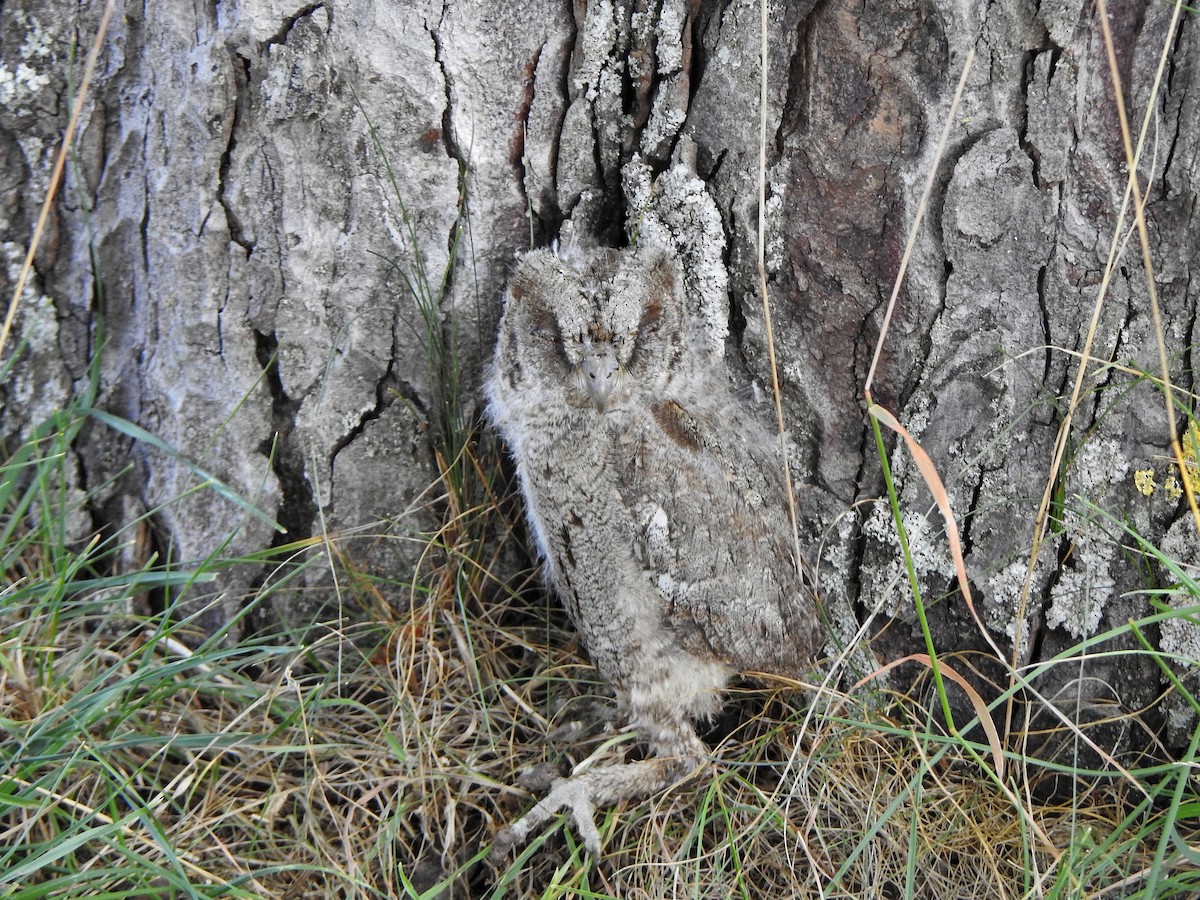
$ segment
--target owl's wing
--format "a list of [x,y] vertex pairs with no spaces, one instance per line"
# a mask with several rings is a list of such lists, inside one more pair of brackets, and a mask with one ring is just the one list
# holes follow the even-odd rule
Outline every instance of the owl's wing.
[[623,464],[628,467],[624,500],[635,516],[635,554],[662,600],[664,619],[684,648],[702,658],[715,656],[740,670],[796,675],[806,669],[825,641],[813,590],[805,583],[795,560],[781,465],[769,435],[725,394],[653,403],[642,427],[627,437]]

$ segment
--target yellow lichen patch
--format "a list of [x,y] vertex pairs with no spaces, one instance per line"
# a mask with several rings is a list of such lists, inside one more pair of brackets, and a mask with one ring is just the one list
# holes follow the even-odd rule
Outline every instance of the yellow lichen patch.
[[[1167,470],[1161,485],[1164,492],[1171,501],[1177,501],[1183,495],[1185,486],[1191,488],[1192,494],[1200,494],[1200,424],[1194,419],[1189,419],[1189,424],[1180,439],[1181,462],[1168,455]],[[1144,496],[1151,496],[1158,486],[1154,467],[1134,471],[1133,480],[1135,488]]]
[[1189,426],[1182,439],[1182,449],[1185,460],[1197,461],[1200,450],[1200,426],[1194,419],[1189,421]]
[[1134,483],[1137,490],[1145,496],[1149,496],[1154,492],[1155,488],[1154,470],[1151,468],[1141,470],[1134,471]]
[[1175,476],[1174,472],[1168,472],[1164,479],[1163,488],[1168,497],[1173,500],[1177,500],[1182,496],[1183,490],[1179,481]]
[[1181,445],[1183,458],[1182,477],[1191,489],[1194,495],[1200,489],[1200,475],[1197,468],[1200,463],[1200,427],[1195,419],[1191,419],[1187,429],[1182,438]]

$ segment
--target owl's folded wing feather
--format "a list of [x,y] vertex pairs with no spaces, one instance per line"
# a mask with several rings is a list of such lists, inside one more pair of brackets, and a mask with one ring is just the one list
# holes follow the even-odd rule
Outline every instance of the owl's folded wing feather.
[[627,464],[639,468],[639,477],[627,480],[636,487],[625,500],[641,519],[634,550],[662,601],[664,620],[688,651],[702,657],[715,656],[738,669],[796,676],[806,669],[825,641],[813,591],[805,582],[795,561],[781,466],[770,437],[730,398],[706,397],[687,403],[669,400],[653,404],[643,432],[633,438],[637,445]]

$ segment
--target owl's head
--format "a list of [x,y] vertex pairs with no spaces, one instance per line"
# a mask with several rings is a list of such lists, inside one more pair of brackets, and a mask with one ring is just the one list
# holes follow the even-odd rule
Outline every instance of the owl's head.
[[674,257],[660,248],[644,246],[628,250],[593,250],[580,254],[557,254],[546,249],[524,255],[508,285],[495,362],[493,388],[516,392],[535,389],[574,407],[592,407],[601,412],[623,401],[633,387],[663,387],[676,371],[686,349],[683,331],[683,304]]

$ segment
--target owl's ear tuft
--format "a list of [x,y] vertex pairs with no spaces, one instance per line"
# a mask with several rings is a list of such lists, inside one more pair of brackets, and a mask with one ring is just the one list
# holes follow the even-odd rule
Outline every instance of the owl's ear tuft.
[[507,287],[508,294],[514,299],[521,301],[531,300],[535,301],[553,284],[562,279],[563,265],[552,252],[547,250],[535,250],[524,254],[510,278]]

